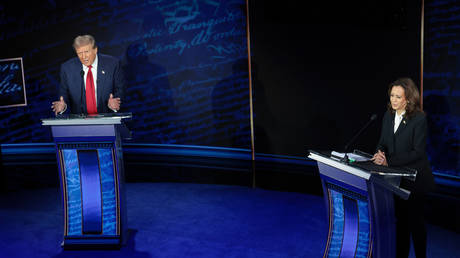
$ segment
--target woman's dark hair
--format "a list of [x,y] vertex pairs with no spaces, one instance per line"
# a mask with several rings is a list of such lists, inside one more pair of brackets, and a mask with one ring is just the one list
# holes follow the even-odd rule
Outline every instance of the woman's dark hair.
[[[390,83],[389,87],[388,92],[389,97],[391,97],[391,91],[394,86],[401,86],[404,90],[405,97],[407,101],[406,110],[406,115],[404,116],[409,117],[413,116],[416,112],[421,112],[420,95],[419,91],[413,80],[409,78],[400,78],[395,81],[391,83]],[[389,102],[388,105],[388,111],[389,109],[392,113],[396,112],[392,109],[391,102]]]

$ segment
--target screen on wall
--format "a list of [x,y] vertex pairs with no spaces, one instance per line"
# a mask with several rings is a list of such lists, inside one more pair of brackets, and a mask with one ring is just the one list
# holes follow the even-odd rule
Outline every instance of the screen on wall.
[[[51,142],[49,128],[42,127],[39,119],[54,116],[50,109],[51,102],[58,99],[59,75],[60,64],[76,56],[72,48],[73,39],[78,35],[90,34],[95,37],[99,53],[112,55],[120,59],[126,79],[126,95],[122,103],[124,111],[134,113],[129,125],[135,142],[196,145],[250,148],[249,86],[246,0],[220,1],[182,1],[178,0],[156,1],[107,1],[82,1],[77,4],[64,1],[37,1],[24,7],[12,2],[0,4],[0,13],[5,25],[0,33],[1,49],[13,52],[24,59],[25,80],[28,86],[29,106],[13,110],[0,110],[0,143],[27,142]],[[0,58],[11,53],[1,52]]]
[[433,168],[433,172],[441,174],[460,177],[460,63],[460,30],[459,26],[460,16],[460,3],[457,1],[441,1],[437,0],[428,2],[425,9],[425,21],[424,76],[424,109],[427,114],[427,118],[429,123],[428,151],[431,162]]
[[27,105],[26,94],[23,69],[22,58],[10,58],[6,59],[0,59],[0,108],[6,108],[10,107],[23,106]]

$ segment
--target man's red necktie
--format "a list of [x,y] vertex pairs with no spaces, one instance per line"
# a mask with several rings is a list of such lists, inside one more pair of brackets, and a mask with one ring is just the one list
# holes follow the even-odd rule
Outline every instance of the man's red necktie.
[[86,98],[87,110],[88,114],[97,114],[97,108],[95,94],[95,89],[93,77],[91,69],[92,67],[91,65],[87,67],[89,68],[87,75],[86,82]]

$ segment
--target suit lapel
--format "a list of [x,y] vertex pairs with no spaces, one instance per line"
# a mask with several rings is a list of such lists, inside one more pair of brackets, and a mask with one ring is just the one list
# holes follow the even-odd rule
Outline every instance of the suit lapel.
[[388,127],[388,135],[391,140],[388,141],[388,147],[387,145],[388,150],[387,150],[390,155],[394,152],[394,148],[395,134],[394,130],[395,116],[396,115],[392,114],[391,119],[391,126]]
[[[97,78],[97,98],[98,107],[101,107],[102,109],[102,103],[104,103],[103,95],[106,76],[105,72],[104,63],[100,55],[98,55],[98,59]],[[103,110],[98,110],[101,111]]]
[[406,127],[407,125],[407,120],[405,116],[403,116],[403,118],[395,133],[395,137],[397,137],[400,133],[401,135],[402,130],[403,132]]
[[[82,69],[83,71],[82,64],[77,58],[75,59],[74,68],[73,68],[77,74],[76,79],[76,81],[78,86],[79,87],[74,90],[73,94],[75,94],[77,100],[81,100],[81,104],[82,106],[83,112],[87,112],[86,105],[86,91],[85,87],[84,76],[81,75]],[[80,112],[80,110],[77,111]]]

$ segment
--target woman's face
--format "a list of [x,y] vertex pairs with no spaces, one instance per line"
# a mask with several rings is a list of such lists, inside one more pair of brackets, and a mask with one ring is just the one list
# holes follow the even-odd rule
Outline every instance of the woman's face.
[[397,86],[397,85],[392,87],[390,95],[390,100],[392,108],[399,114],[406,109],[407,101],[405,95],[405,91],[403,87],[401,86]]

